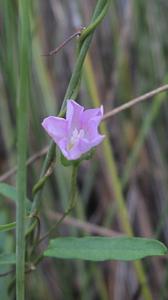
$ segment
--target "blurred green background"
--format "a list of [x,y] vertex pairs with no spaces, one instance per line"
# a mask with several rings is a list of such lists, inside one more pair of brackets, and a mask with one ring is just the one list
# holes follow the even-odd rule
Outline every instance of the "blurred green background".
[[[93,160],[82,162],[78,176],[78,203],[70,218],[59,227],[59,235],[79,235],[100,234],[103,228],[124,233],[128,233],[128,223],[120,204],[125,202],[133,232],[136,236],[155,237],[168,244],[167,228],[168,224],[168,140],[167,136],[168,124],[168,113],[167,94],[163,93],[122,113],[105,121],[102,129],[107,135],[106,141],[98,148]],[[106,112],[130,100],[134,97],[143,94],[168,82],[168,41],[167,37],[168,19],[168,0],[111,0],[111,4],[107,15],[95,33],[83,71],[80,93],[77,100],[87,108],[103,104]],[[32,199],[32,188],[38,178],[46,147],[49,143],[49,139],[41,127],[42,119],[49,115],[56,115],[60,108],[72,72],[76,57],[76,39],[72,41],[55,56],[47,57],[42,55],[53,49],[82,26],[88,26],[96,1],[90,0],[28,0],[30,4],[30,25],[29,48],[31,59],[30,69],[29,114],[29,138],[24,141],[28,143],[28,157],[37,156],[28,166],[28,197]],[[132,263],[115,262],[97,263],[45,259],[35,272],[27,274],[26,299],[31,300],[75,299],[128,300],[143,299],[139,282]],[[0,180],[15,185],[15,173],[9,176],[5,173],[16,165],[16,128],[19,75],[19,47],[18,39],[19,33],[18,0],[0,0],[0,7]],[[58,158],[54,173],[44,188],[43,197],[43,208],[40,216],[42,236],[58,217],[57,212],[62,212],[67,206],[69,194],[70,168],[61,166]],[[148,286],[151,291],[153,299],[166,300],[168,292],[168,265],[165,258],[152,258],[143,260]],[[15,220],[15,208],[11,200],[0,197],[0,225]],[[14,247],[14,236],[12,232],[0,234],[0,252],[10,252]],[[11,277],[0,277],[0,299],[14,299],[6,293]],[[114,233],[111,231],[103,231],[107,236]],[[1,267],[0,273],[6,271],[8,267]],[[96,230],[91,224],[99,225]]]

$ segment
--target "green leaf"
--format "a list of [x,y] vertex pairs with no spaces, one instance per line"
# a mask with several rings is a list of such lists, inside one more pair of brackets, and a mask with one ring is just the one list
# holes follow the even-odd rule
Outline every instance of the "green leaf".
[[16,188],[12,186],[5,183],[0,183],[0,194],[3,196],[13,200],[16,202],[17,201],[17,197]]
[[152,239],[142,238],[120,237],[115,238],[99,237],[89,237],[79,238],[68,237],[64,238],[58,238],[51,240],[48,249],[44,253],[45,256],[67,259],[79,259],[95,261],[114,260],[119,260],[128,261],[135,260],[143,258],[147,256],[159,256],[167,254],[168,250],[166,246],[162,243],[156,240]]
[[11,222],[13,223],[3,224],[5,225],[0,225],[0,232],[8,231],[14,229],[16,226],[16,222]]
[[[0,183],[0,195],[1,195],[7,198],[11,199],[16,202],[17,200],[17,193],[16,188],[12,186],[5,183]],[[26,206],[27,210],[29,210],[31,206],[31,202],[27,197],[26,202]]]
[[15,264],[16,262],[15,254],[13,253],[11,254],[0,254],[0,265]]
[[[13,223],[9,223],[1,225],[0,226],[0,232],[8,231],[14,229],[16,226],[16,222],[11,222]],[[28,220],[29,220],[29,216],[26,216],[25,219]]]

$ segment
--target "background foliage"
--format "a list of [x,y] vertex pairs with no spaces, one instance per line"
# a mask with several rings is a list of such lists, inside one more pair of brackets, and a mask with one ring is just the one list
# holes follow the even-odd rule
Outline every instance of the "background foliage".
[[[72,218],[68,218],[58,230],[61,235],[87,235],[95,233],[110,235],[114,234],[112,230],[123,233],[133,229],[135,236],[156,237],[167,244],[168,183],[167,160],[168,147],[167,138],[168,115],[167,94],[161,94],[152,99],[105,121],[102,130],[107,132],[108,140],[98,148],[93,160],[82,163],[78,177],[78,203]],[[106,111],[167,82],[167,57],[168,53],[167,28],[168,5],[166,0],[135,0],[112,0],[108,14],[96,32],[85,65],[78,99],[81,104],[88,107],[103,104]],[[41,56],[58,45],[82,25],[88,25],[96,1],[80,0],[63,1],[59,0],[39,1],[31,1],[31,36],[28,36],[31,61],[29,66],[30,76],[29,100],[30,104],[28,151],[29,158],[49,144],[49,140],[41,127],[42,118],[50,114],[55,115],[59,110],[75,63],[76,41],[72,41],[55,56],[51,57]],[[27,299],[104,299],[141,299],[141,288],[132,263],[115,262],[97,263],[45,259],[35,272],[27,274]],[[19,45],[18,40],[19,27],[18,18],[18,1],[2,0],[0,4],[0,168],[1,174],[16,165],[16,111],[19,85],[18,78]],[[57,212],[62,212],[68,204],[70,168],[65,168],[57,163],[55,170],[45,187],[43,195],[43,208],[41,216],[41,234],[45,233],[47,229],[58,217]],[[168,266],[165,258],[154,258],[143,261],[149,287],[154,299],[167,299]],[[0,225],[15,221],[15,207],[10,198],[0,197]],[[32,188],[38,178],[43,156],[28,166],[28,197],[32,198]],[[11,252],[14,248],[14,239],[11,233],[2,232],[0,236],[0,252]],[[7,287],[11,277],[1,277],[0,286],[2,299],[8,299]],[[15,174],[13,175],[3,180],[13,185],[17,184]],[[127,208],[125,216],[120,203],[123,198]],[[8,270],[6,266],[1,267],[1,272]],[[132,228],[127,223],[127,212]],[[92,224],[100,225],[96,229]]]

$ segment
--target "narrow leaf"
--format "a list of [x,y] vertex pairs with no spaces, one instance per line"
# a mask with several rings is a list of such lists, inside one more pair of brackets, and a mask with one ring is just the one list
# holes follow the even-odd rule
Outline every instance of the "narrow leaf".
[[0,254],[0,265],[15,264],[16,262],[15,254]]
[[[14,201],[17,202],[17,195],[16,188],[13,186],[9,185],[5,183],[0,183],[0,195],[1,195]],[[28,199],[26,199],[26,206],[27,210],[29,209],[31,205],[31,201]]]
[[5,225],[0,225],[0,232],[8,231],[14,229],[16,226],[16,222],[11,222],[13,223],[3,224]]
[[17,197],[16,188],[12,186],[5,183],[0,183],[0,194],[5,197],[6,197],[15,201],[17,201]]
[[166,246],[162,243],[158,241],[153,239],[141,238],[119,237],[115,238],[99,237],[90,237],[78,238],[68,237],[66,238],[58,238],[50,241],[49,247],[44,253],[45,256],[67,259],[79,259],[95,261],[114,260],[119,260],[128,261],[140,259],[149,256],[159,256],[167,254],[168,250]]

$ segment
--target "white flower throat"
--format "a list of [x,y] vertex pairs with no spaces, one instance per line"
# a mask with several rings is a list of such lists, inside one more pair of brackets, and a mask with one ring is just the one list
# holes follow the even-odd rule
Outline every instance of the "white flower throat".
[[67,145],[68,150],[71,150],[75,145],[78,141],[79,139],[84,137],[85,133],[83,129],[79,129],[79,131],[76,127],[73,131],[69,141],[68,146]]

